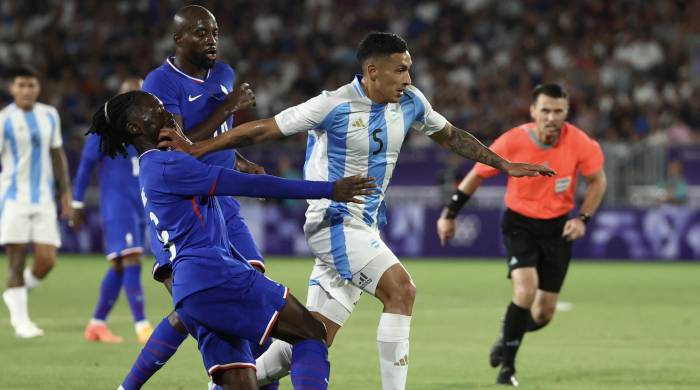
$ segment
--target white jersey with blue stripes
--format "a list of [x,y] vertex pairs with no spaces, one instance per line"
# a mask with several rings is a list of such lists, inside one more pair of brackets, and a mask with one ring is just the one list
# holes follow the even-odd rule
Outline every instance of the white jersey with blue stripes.
[[442,130],[448,121],[433,109],[422,93],[414,86],[408,86],[398,103],[378,104],[371,101],[365,94],[361,85],[361,76],[357,75],[353,81],[332,92],[324,91],[319,95],[299,105],[287,109],[275,116],[275,120],[283,134],[289,135],[305,131],[309,132],[304,170],[304,179],[331,181],[358,174],[375,177],[378,190],[374,195],[365,196],[365,204],[349,204],[333,202],[329,200],[309,200],[309,207],[306,214],[307,223],[319,222],[328,216],[348,215],[374,228],[385,223],[384,196],[388,186],[404,140],[411,128],[429,135]]
[[53,170],[50,153],[50,149],[63,146],[58,111],[52,106],[37,102],[31,111],[25,111],[21,109],[14,103],[9,105],[0,111],[0,152],[2,167],[0,174],[0,194],[2,201],[12,201],[20,205],[43,204],[54,204]]

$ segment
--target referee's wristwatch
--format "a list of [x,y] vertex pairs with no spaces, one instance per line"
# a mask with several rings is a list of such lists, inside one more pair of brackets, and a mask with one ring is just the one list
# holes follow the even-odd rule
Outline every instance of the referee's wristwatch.
[[585,225],[587,225],[591,219],[591,214],[585,213],[580,213],[578,217],[584,224]]

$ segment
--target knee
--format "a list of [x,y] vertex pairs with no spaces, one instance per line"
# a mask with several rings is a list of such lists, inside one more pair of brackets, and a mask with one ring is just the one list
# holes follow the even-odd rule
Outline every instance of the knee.
[[188,333],[184,325],[176,311],[172,311],[167,317],[168,321],[173,328],[178,332],[183,335]]
[[519,304],[524,304],[529,307],[533,302],[536,294],[537,286],[526,283],[522,283],[514,286],[513,291],[513,297],[515,302]]
[[36,255],[35,261],[36,259],[37,264],[40,264],[41,268],[45,270],[49,270],[53,268],[55,264],[56,260],[55,255],[49,254],[44,254],[40,255]]
[[555,306],[548,306],[540,309],[533,317],[534,321],[543,326],[547,325],[553,318],[555,311]]
[[413,307],[417,292],[416,286],[410,277],[406,277],[399,282],[395,286],[391,291],[387,291],[385,304],[390,304],[393,306],[400,306],[409,309]]
[[321,341],[328,343],[327,336],[327,330],[325,324],[321,321],[310,316],[310,320],[308,322],[308,326],[305,327],[305,332],[304,339],[313,339]]

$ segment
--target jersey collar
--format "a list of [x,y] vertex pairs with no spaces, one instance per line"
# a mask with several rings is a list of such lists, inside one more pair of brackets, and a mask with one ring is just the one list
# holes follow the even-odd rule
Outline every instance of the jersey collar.
[[201,84],[205,82],[205,81],[209,76],[211,72],[211,69],[207,71],[207,76],[203,79],[196,78],[189,75],[185,73],[175,66],[174,61],[174,57],[168,57],[167,59],[166,57],[166,62],[173,70],[189,79]]
[[150,149],[143,152],[139,157],[139,162],[143,156],[150,152],[154,151],[158,151],[158,149],[157,149],[153,148],[155,149]]
[[362,75],[358,74],[356,74],[352,82],[353,87],[360,97],[363,97],[368,98],[365,93],[361,83],[362,77]]

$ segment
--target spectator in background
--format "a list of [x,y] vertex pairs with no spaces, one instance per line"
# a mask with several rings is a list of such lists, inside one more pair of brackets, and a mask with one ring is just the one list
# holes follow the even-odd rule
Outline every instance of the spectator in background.
[[683,205],[687,203],[688,199],[688,185],[686,180],[683,175],[683,167],[680,161],[676,160],[669,161],[667,168],[667,176],[666,181],[659,186],[659,191],[658,200],[661,202],[676,205]]

